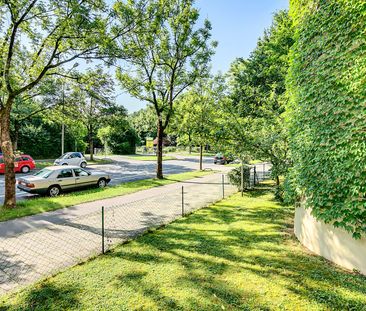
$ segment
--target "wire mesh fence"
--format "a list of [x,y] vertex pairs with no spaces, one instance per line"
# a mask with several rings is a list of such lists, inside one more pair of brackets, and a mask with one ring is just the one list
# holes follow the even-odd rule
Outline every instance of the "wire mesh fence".
[[23,231],[17,234],[6,234],[0,238],[0,295],[34,282],[40,279],[51,275],[67,267],[71,266],[108,250],[114,246],[138,235],[150,228],[166,224],[185,215],[219,200],[235,192],[235,188],[228,183],[226,176],[215,174],[194,181],[181,183],[172,186],[169,190],[160,194],[121,204],[115,199],[116,204],[101,205],[95,210],[80,217],[56,217],[51,213],[43,219],[38,221],[37,226]]
[[268,163],[263,163],[255,165],[254,165],[250,167],[249,172],[249,187],[252,187],[261,182],[265,180],[267,180],[271,178],[271,173],[270,171],[272,166]]

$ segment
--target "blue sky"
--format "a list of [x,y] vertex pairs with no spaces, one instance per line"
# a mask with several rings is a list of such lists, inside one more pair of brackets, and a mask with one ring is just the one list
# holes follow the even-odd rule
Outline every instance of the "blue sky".
[[[271,24],[273,13],[279,10],[288,8],[288,0],[197,0],[196,7],[200,9],[201,21],[206,18],[210,20],[212,24],[212,31],[213,39],[219,42],[215,55],[212,60],[212,69],[213,73],[220,71],[224,73],[228,70],[231,62],[238,57],[248,57],[251,51],[255,48],[257,40],[263,33],[264,29],[269,27]],[[143,108],[146,104],[130,97],[126,94],[120,94],[117,99],[118,103],[126,107],[130,113]]]

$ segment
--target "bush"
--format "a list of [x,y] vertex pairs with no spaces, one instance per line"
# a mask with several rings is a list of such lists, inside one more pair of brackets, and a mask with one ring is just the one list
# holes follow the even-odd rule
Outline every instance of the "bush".
[[177,148],[174,146],[167,146],[169,147],[165,147],[163,151],[163,152],[167,153],[172,152],[176,152]]
[[[228,178],[230,183],[234,185],[239,189],[237,190],[241,190],[241,167],[239,167],[232,170],[228,173]],[[248,165],[244,165],[244,172],[243,170],[244,176],[244,190],[250,188],[250,182],[249,184],[250,176],[250,166]]]

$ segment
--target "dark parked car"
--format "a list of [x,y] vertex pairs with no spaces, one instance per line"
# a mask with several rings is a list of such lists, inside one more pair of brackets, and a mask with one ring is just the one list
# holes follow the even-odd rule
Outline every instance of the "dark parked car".
[[221,154],[223,153],[219,153],[215,155],[214,160],[214,164],[226,164],[230,163],[234,161],[233,157],[227,155]]

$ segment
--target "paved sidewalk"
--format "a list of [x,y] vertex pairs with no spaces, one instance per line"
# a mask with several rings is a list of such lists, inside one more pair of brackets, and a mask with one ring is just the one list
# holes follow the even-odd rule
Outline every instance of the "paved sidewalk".
[[[102,238],[102,220],[101,207],[104,206],[105,248],[109,248],[113,245],[135,236],[150,227],[160,225],[181,217],[182,213],[182,185],[184,189],[184,212],[187,213],[207,205],[222,198],[223,192],[221,174],[213,174],[187,181],[154,188],[123,196],[82,204],[72,207],[0,223],[0,295],[33,282],[57,272],[64,268],[75,264],[101,252]],[[225,195],[230,195],[237,190],[225,182]]]

